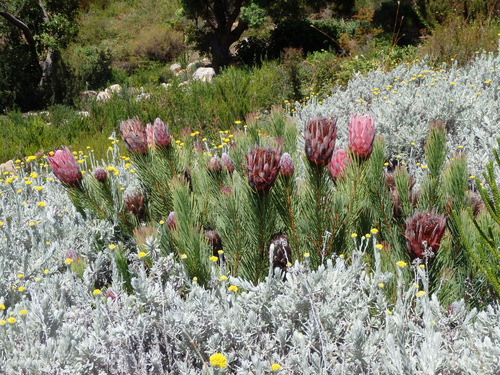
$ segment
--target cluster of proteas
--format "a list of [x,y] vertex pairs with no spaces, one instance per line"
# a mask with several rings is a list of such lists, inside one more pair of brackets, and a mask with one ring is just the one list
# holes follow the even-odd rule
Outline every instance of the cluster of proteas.
[[440,246],[443,235],[446,228],[446,219],[444,214],[438,215],[435,210],[429,211],[430,210],[423,212],[415,211],[414,215],[407,218],[405,236],[407,240],[407,247],[412,259],[419,258],[421,259],[434,257]]
[[168,123],[166,126],[158,117],[152,126],[149,122],[145,129],[139,118],[133,118],[120,122],[120,129],[122,138],[129,152],[136,154],[142,154],[147,152],[148,148],[165,148],[171,145],[171,137],[168,128]]
[[367,114],[355,115],[351,117],[348,130],[349,146],[348,151],[344,149],[339,149],[334,152],[336,137],[337,127],[335,118],[327,118],[315,119],[308,121],[304,130],[305,146],[305,152],[311,166],[316,167],[324,167],[327,163],[332,178],[336,180],[342,176],[346,166],[350,159],[350,154],[359,159],[366,159],[371,155],[375,135],[374,120],[372,116]]

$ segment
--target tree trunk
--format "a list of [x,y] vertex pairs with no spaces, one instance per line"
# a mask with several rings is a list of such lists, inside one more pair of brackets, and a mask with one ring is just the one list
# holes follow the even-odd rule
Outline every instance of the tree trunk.
[[[0,15],[4,18],[11,24],[19,29],[23,34],[27,43],[30,47],[32,56],[40,70],[40,79],[39,86],[42,86],[49,82],[53,69],[53,49],[49,47],[46,57],[43,61],[37,51],[36,44],[33,34],[27,25],[15,16],[7,12],[1,11]],[[40,0],[39,5],[45,23],[49,21],[49,17]]]

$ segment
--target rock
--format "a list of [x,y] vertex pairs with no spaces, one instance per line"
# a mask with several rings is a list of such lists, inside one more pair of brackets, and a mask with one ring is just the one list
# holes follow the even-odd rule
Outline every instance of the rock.
[[96,99],[98,101],[106,101],[110,99],[111,99],[111,97],[107,92],[103,91],[102,91],[97,94]]
[[182,70],[181,64],[177,63],[173,63],[170,67],[169,69],[175,74],[177,75],[178,72]]
[[110,97],[114,95],[115,94],[119,94],[122,90],[122,89],[121,85],[117,84],[112,84],[114,85],[109,86],[105,91]]
[[212,64],[210,59],[208,57],[204,57],[206,58],[203,58],[202,63],[204,67],[211,67]]
[[86,91],[82,91],[80,95],[81,95],[82,98],[91,98],[95,99],[95,97],[99,94],[95,91],[91,90],[84,90]]
[[166,89],[168,89],[172,87],[172,84],[170,83],[161,83],[161,86],[165,88]]
[[151,98],[151,94],[143,92],[143,93],[140,94],[136,96],[135,100],[138,101],[146,100]]
[[16,172],[15,166],[13,161],[11,160],[8,161],[2,164],[0,164],[0,173],[9,172],[13,174],[17,173]]
[[203,66],[202,62],[196,61],[188,64],[186,70],[187,68],[188,73],[192,74],[193,73],[199,68]]
[[197,69],[193,75],[193,79],[195,80],[199,80],[205,82],[211,82],[213,78],[215,75],[215,70],[212,68],[209,68],[201,67]]

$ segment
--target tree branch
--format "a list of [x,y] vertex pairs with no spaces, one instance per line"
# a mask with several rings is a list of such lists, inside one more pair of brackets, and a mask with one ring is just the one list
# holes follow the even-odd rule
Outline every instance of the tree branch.
[[11,14],[10,13],[1,11],[0,16],[4,17],[6,20],[16,27],[22,31],[25,38],[28,43],[32,48],[36,48],[36,44],[32,33],[28,26],[20,20]]

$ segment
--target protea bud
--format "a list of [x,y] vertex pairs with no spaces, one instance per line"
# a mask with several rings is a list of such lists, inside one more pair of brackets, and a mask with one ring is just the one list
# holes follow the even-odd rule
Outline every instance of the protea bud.
[[208,169],[210,172],[217,173],[217,174],[221,173],[223,168],[222,165],[222,164],[219,159],[215,156],[213,157],[212,157],[208,165]]
[[305,144],[305,153],[312,166],[324,166],[331,157],[335,146],[336,136],[336,118],[323,118],[321,119],[316,119],[310,120],[307,124],[304,132]]
[[439,248],[446,226],[446,220],[444,214],[438,215],[435,210],[432,211],[421,212],[415,211],[414,216],[409,216],[406,221],[406,227],[405,236],[407,240],[407,247],[411,257],[416,258],[433,257]]
[[334,152],[328,166],[330,173],[333,179],[336,180],[342,177],[344,173],[346,166],[349,160],[349,156],[344,149],[339,149]]
[[227,172],[231,174],[234,170],[234,165],[230,159],[229,155],[226,153],[222,153],[221,158],[226,168]]
[[114,291],[111,287],[108,287],[106,293],[106,299],[111,298],[111,300],[115,301],[117,297],[115,292]]
[[144,220],[145,216],[145,212],[144,199],[141,193],[136,191],[126,195],[124,199],[126,208],[128,212],[132,213],[138,220]]
[[171,139],[170,134],[168,128],[168,123],[165,125],[160,118],[156,118],[154,124],[153,130],[154,144],[158,147],[166,147],[170,146],[171,142]]
[[485,208],[485,206],[481,196],[478,192],[468,191],[467,192],[467,197],[469,201],[469,206],[471,207],[474,217],[478,217],[479,213],[481,213]]
[[222,250],[223,250],[222,244],[222,240],[220,236],[216,230],[205,230],[205,237],[208,242],[212,247],[212,255],[217,257],[221,259],[223,259],[223,252],[218,252]]
[[134,118],[120,122],[120,129],[122,136],[122,138],[129,152],[134,153],[145,153],[147,150],[148,142],[147,144],[146,132],[141,122],[138,118]]
[[104,183],[106,180],[108,176],[107,172],[105,170],[101,168],[97,168],[94,172],[94,176],[99,182]]
[[290,265],[292,260],[291,255],[291,247],[289,243],[287,235],[284,233],[276,233],[271,237],[270,245],[274,245],[273,258],[273,271],[275,268],[279,268],[283,271],[287,270],[286,269],[287,265]]
[[220,187],[220,191],[223,195],[227,195],[228,196],[232,194],[232,188],[229,186],[222,186]]
[[81,180],[82,176],[80,169],[76,160],[74,156],[67,147],[63,147],[48,154],[47,158],[55,176],[62,182],[74,186]]
[[168,228],[172,230],[176,228],[177,224],[176,223],[176,215],[175,211],[172,211],[168,216],[167,220],[167,224]]
[[293,175],[294,173],[294,166],[293,161],[291,157],[288,153],[284,153],[281,157],[279,163],[279,173],[284,177],[289,177]]
[[76,251],[72,249],[70,249],[66,254],[66,259],[69,259],[74,260],[78,258],[78,255]]
[[273,186],[279,171],[279,163],[281,156],[281,152],[280,148],[274,149],[267,147],[256,147],[249,151],[248,155],[246,155],[247,163],[246,167],[248,176],[248,182],[251,188],[258,193],[266,194]]
[[368,158],[372,151],[375,134],[374,121],[373,116],[366,114],[359,116],[356,113],[350,120],[348,132],[349,144],[349,148],[352,153],[362,159]]

